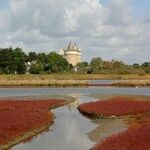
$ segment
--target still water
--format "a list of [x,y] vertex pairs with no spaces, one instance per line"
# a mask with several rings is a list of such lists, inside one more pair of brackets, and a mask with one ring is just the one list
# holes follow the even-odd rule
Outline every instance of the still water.
[[125,88],[103,87],[90,87],[86,88],[0,88],[0,98],[7,98],[12,97],[16,98],[23,97],[38,97],[36,98],[43,97],[51,97],[56,98],[56,97],[64,99],[74,98],[76,101],[66,106],[62,107],[52,110],[56,117],[54,121],[54,125],[50,127],[50,130],[41,134],[34,138],[29,142],[25,143],[21,143],[12,148],[12,150],[60,150],[58,149],[65,150],[89,150],[95,144],[101,140],[105,137],[118,132],[125,130],[127,126],[124,121],[120,119],[112,120],[91,120],[83,116],[78,112],[77,108],[79,104],[86,102],[99,100],[105,98],[109,96],[120,95],[145,95],[150,96],[150,88]]

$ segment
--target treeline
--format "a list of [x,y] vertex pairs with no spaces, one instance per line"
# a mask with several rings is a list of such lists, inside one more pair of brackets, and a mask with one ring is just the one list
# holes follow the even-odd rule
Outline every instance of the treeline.
[[65,59],[61,56],[58,54],[54,52],[48,53],[50,54],[40,53],[30,52],[27,54],[25,54],[21,48],[16,48],[14,49],[10,48],[6,48],[4,49],[0,49],[0,73],[3,74],[22,74],[29,73],[33,74],[52,73],[69,72],[69,70],[73,69],[74,68],[70,65],[69,64],[66,59]]
[[82,62],[78,64],[75,66],[73,66],[67,62],[68,61],[58,54],[54,52],[52,52],[48,54],[42,53],[30,52],[27,54],[20,48],[14,48],[16,49],[10,48],[1,48],[0,51],[0,74],[29,74],[27,73],[34,74],[41,74],[62,73],[82,73],[87,74],[85,73],[91,74],[89,73],[116,74],[146,74],[146,73],[150,74],[150,62],[146,62],[142,64],[138,64],[128,65],[121,61],[114,60],[110,61],[106,61],[101,59],[100,57],[94,58],[90,61],[90,63],[86,62]]
[[142,64],[141,65],[137,63],[132,65],[128,65],[121,61],[115,60],[107,61],[103,60],[99,57],[95,58],[93,58],[89,64],[86,62],[79,63],[77,66],[77,72],[82,73],[92,73],[99,74],[97,73],[106,74],[137,74],[141,75],[146,74],[150,74],[150,62],[146,62]]

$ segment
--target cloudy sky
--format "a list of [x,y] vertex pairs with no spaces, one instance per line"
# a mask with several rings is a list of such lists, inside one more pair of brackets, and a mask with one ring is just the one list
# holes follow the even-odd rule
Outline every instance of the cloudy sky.
[[63,47],[66,47],[70,41],[76,42],[83,51],[83,59],[88,61],[93,57],[97,57],[99,56],[106,60],[116,59],[125,61],[127,63],[134,63],[136,62],[141,63],[146,61],[150,61],[150,1],[148,0],[0,0],[0,47],[19,47],[23,48],[25,52],[33,51],[43,51],[48,53],[53,50],[58,50]]

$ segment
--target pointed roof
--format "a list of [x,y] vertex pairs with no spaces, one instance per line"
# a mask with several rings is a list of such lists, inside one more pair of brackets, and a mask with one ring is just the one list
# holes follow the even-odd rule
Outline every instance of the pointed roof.
[[74,43],[70,42],[66,50],[67,51],[79,51],[80,52],[81,51],[77,45],[75,44],[77,43]]
[[68,49],[74,49],[74,44],[71,42],[70,42],[67,48]]
[[74,44],[74,50],[80,51],[79,48],[76,44],[75,42]]

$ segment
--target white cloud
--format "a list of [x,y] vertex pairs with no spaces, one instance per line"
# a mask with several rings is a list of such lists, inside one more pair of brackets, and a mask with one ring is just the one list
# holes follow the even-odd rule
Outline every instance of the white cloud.
[[[70,41],[76,41],[83,50],[84,55],[86,60],[96,56],[100,56],[105,59],[117,58],[125,60],[127,62],[133,62],[132,58],[134,52],[138,53],[138,55],[134,56],[136,61],[147,61],[147,55],[150,54],[150,42],[149,44],[150,33],[148,32],[150,28],[150,22],[139,22],[135,20],[132,14],[132,7],[128,4],[129,0],[110,0],[107,6],[103,6],[99,0],[77,0],[75,1],[69,0],[10,0],[10,5],[9,9],[0,11],[0,43],[1,47],[12,46],[19,46],[26,49],[26,51],[39,49],[44,50],[57,49],[66,45]],[[140,57],[140,53],[142,53],[142,58]]]

